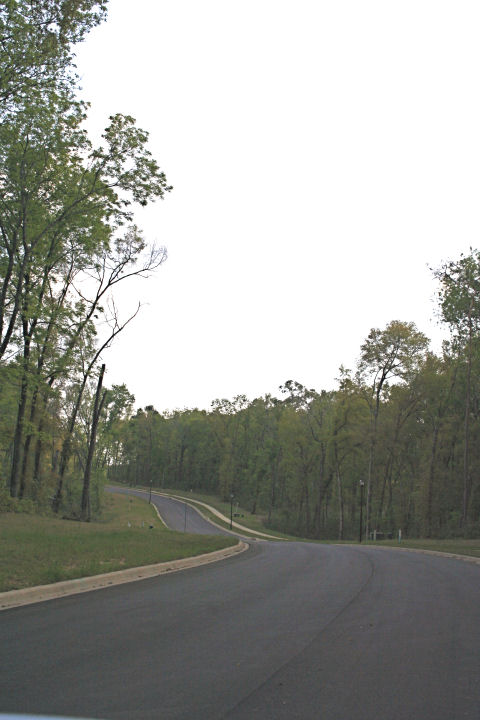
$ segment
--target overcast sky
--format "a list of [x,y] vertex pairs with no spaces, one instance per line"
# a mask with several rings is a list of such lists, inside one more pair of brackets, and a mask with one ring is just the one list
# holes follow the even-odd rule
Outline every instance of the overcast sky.
[[169,260],[151,279],[130,285],[121,305],[125,313],[140,300],[145,304],[139,316],[105,355],[109,384],[125,382],[141,407],[152,403],[159,410],[189,407],[209,408],[212,399],[245,394],[251,399],[275,391],[289,378],[318,389],[333,389],[340,364],[354,369],[361,344],[372,327],[383,327],[393,319],[412,321],[438,345],[441,332],[435,318],[435,284],[430,269],[479,244],[480,150],[479,38],[480,2],[475,1],[305,0],[241,0],[110,0],[108,21],[94,31],[76,53],[84,98],[91,102],[89,129],[93,138],[116,111],[131,115],[150,133],[150,148],[175,189],[163,200],[136,215],[147,239],[167,246]]

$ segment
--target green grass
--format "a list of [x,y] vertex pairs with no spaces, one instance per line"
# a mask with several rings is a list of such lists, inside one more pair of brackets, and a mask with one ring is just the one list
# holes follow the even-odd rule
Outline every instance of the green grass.
[[0,513],[0,591],[5,591],[55,582],[197,555],[236,544],[236,539],[222,536],[202,536],[173,532],[165,528],[151,506],[139,498],[129,498],[118,495],[107,495],[105,499],[105,511],[100,522],[82,523],[54,518],[8,513]]
[[402,540],[401,544],[396,541],[379,541],[375,543],[369,541],[368,545],[374,545],[386,547],[398,547],[408,549],[422,549],[441,552],[480,557],[480,539],[448,539],[444,540],[432,539],[413,539],[411,540]]

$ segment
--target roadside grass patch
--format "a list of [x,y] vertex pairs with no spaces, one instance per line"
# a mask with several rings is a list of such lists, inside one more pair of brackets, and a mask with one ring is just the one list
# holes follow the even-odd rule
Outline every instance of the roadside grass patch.
[[138,498],[115,495],[105,495],[105,512],[99,522],[83,523],[55,518],[7,513],[0,513],[0,592],[50,583],[194,556],[237,544],[236,538],[225,536],[204,536],[176,532],[166,529],[157,516],[152,506]]
[[400,542],[391,540],[366,543],[371,546],[397,547],[408,549],[421,549],[463,555],[468,555],[474,557],[480,557],[480,539],[408,539]]

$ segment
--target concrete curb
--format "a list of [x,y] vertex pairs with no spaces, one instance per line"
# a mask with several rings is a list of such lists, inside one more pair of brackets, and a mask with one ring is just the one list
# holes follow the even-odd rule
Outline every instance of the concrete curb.
[[419,548],[397,547],[391,546],[369,545],[352,544],[342,543],[340,544],[334,544],[339,547],[345,546],[352,547],[374,548],[374,549],[400,551],[417,553],[431,555],[453,559],[462,560],[462,561],[480,565],[480,557],[445,552],[436,550],[431,550]]
[[160,513],[158,508],[155,504],[151,503],[154,508],[159,519],[163,525],[166,529],[169,529],[166,523]]
[[41,586],[16,590],[0,593],[0,611],[16,607],[109,587],[186,569],[222,560],[245,551],[250,546],[245,542],[239,541],[238,545],[197,556],[144,566],[83,578],[59,582]]

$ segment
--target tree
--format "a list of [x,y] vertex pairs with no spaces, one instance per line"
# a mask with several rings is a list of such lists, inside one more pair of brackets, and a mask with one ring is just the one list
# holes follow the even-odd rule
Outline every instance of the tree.
[[474,346],[480,340],[480,252],[471,250],[470,255],[462,255],[458,261],[450,261],[434,272],[435,277],[439,280],[440,286],[438,294],[440,305],[440,311],[442,320],[449,325],[454,343],[459,350],[466,347],[466,373],[464,417],[463,488],[462,511],[462,526],[466,529],[472,486],[472,482],[470,470],[470,432],[472,381],[472,360],[474,352]]
[[71,46],[83,40],[90,30],[105,18],[107,1],[93,0],[50,0],[42,2],[31,2],[27,0],[9,0],[0,4],[0,122],[7,118],[27,99],[45,97],[60,86],[71,87],[75,82],[71,72],[72,60]]
[[421,360],[428,346],[428,340],[424,334],[418,331],[414,323],[392,321],[382,330],[373,328],[370,332],[366,341],[362,344],[360,360],[358,367],[358,380],[365,390],[365,398],[369,406],[371,419],[371,427],[369,461],[367,479],[366,522],[365,534],[368,540],[370,525],[372,487],[375,476],[375,452],[377,440],[378,419],[382,394],[391,378],[406,382],[416,374]]
[[[26,0],[11,0],[0,7],[0,278],[0,362],[14,365],[19,378],[19,399],[14,431],[9,489],[13,496],[25,493],[32,441],[37,438],[33,475],[38,478],[42,430],[48,401],[55,386],[76,374],[74,367],[80,351],[83,356],[83,375],[78,387],[77,406],[81,403],[83,389],[101,353],[136,314],[124,321],[118,318],[112,293],[117,283],[135,275],[146,276],[166,259],[165,249],[147,245],[133,221],[133,207],[164,197],[171,187],[147,148],[148,134],[137,127],[132,116],[113,115],[98,147],[92,146],[82,125],[86,115],[86,105],[77,99],[72,47],[105,17],[106,3],[89,0],[56,0],[31,3]],[[60,465],[61,476],[68,461],[69,437],[76,419],[72,414]],[[110,327],[106,338],[96,338],[96,325]],[[84,289],[92,287],[92,278],[97,282],[92,296]],[[61,496],[61,480],[56,494],[58,506]]]
[[88,440],[88,450],[83,479],[83,485],[81,505],[81,520],[90,520],[90,484],[92,464],[96,441],[98,425],[101,413],[106,401],[107,393],[106,389],[102,395],[102,387],[105,370],[105,364],[102,364],[98,380],[92,415],[91,427]]

